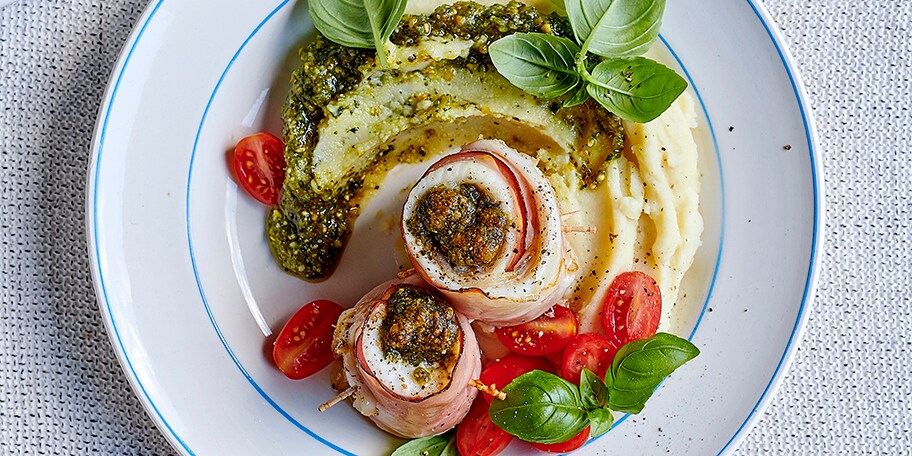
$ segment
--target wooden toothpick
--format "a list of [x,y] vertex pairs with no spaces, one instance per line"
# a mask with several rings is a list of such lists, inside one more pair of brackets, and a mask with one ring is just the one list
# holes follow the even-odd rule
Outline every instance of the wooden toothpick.
[[343,391],[333,398],[325,403],[319,406],[318,411],[323,412],[331,407],[344,400],[353,394],[356,390],[356,386],[351,386]]
[[469,385],[477,389],[483,393],[488,394],[496,398],[501,400],[505,400],[507,396],[504,392],[497,389],[495,385],[486,385],[479,380],[475,379],[470,381]]

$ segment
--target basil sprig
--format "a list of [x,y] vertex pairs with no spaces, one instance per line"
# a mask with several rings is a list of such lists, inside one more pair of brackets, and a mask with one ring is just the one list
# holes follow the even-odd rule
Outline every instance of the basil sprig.
[[[516,33],[496,41],[489,46],[491,59],[498,72],[517,87],[533,95],[549,99],[567,95],[563,102],[566,107],[582,104],[590,97],[610,111],[627,120],[644,123],[653,120],[663,113],[687,87],[686,81],[672,69],[652,60],[637,56],[645,52],[657,38],[666,0],[565,0],[566,11],[577,41],[541,33]],[[589,71],[590,53],[606,58]]]
[[381,66],[387,67],[387,60],[385,46],[403,16],[407,0],[308,0],[309,13],[317,30],[328,39],[340,45],[356,48],[375,48]]
[[452,431],[442,435],[425,437],[411,440],[398,447],[390,456],[460,456],[455,444],[455,437]]
[[547,444],[565,442],[590,425],[590,436],[596,437],[608,431],[614,423],[612,411],[639,413],[660,383],[675,370],[699,354],[699,350],[689,341],[667,333],[659,333],[649,338],[628,343],[617,352],[604,381],[587,369],[583,368],[579,387],[556,375],[540,371],[532,371],[516,378],[503,389],[507,399],[492,401],[489,411],[491,420],[505,431],[525,441]]

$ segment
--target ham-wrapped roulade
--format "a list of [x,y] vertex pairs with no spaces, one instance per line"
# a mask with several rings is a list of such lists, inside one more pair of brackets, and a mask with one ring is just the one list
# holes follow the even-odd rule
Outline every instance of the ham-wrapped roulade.
[[415,274],[407,278],[386,282],[365,295],[354,307],[343,312],[338,321],[333,340],[333,350],[342,360],[345,379],[352,389],[353,406],[383,430],[404,438],[414,438],[442,433],[458,424],[469,410],[478,391],[469,385],[472,379],[478,378],[481,366],[480,351],[468,320],[459,314],[431,287]]
[[459,152],[446,156],[431,166],[410,192],[403,210],[402,228],[406,249],[414,267],[428,282],[441,291],[458,311],[472,320],[479,320],[498,326],[513,325],[536,318],[560,301],[569,284],[565,277],[566,263],[560,212],[553,188],[532,158],[514,150],[499,140],[483,140],[464,146]]

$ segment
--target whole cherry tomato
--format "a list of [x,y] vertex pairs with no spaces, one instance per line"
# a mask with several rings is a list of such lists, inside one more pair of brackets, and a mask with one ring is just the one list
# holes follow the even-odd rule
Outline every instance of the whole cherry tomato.
[[468,414],[457,427],[456,436],[456,446],[461,456],[491,456],[499,454],[509,445],[513,437],[493,423],[489,417],[489,403],[477,396]]
[[565,347],[569,339],[577,334],[578,328],[578,322],[576,316],[569,308],[557,305],[548,310],[545,314],[534,320],[514,326],[499,328],[496,332],[498,337],[503,344],[515,352],[527,355],[538,356],[558,352]]
[[301,379],[320,371],[333,361],[332,340],[335,324],[343,309],[336,303],[326,300],[317,300],[304,306],[293,315],[278,334],[273,349],[273,356],[276,366],[288,377],[292,379]]
[[604,302],[603,313],[603,326],[608,337],[619,347],[629,342],[653,336],[657,332],[662,309],[662,303],[661,292],[655,279],[642,272],[634,271],[620,274],[614,280],[610,286]]
[[270,133],[262,132],[241,139],[236,145],[233,158],[234,168],[239,183],[246,192],[261,203],[272,206],[278,203],[279,192],[282,186],[285,176],[286,163],[284,157],[284,145],[282,141]]

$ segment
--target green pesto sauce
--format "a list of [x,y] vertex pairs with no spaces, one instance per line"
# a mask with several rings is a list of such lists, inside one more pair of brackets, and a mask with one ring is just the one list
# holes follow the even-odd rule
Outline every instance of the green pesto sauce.
[[388,312],[381,325],[380,336],[384,355],[392,359],[401,360],[413,366],[425,363],[433,364],[449,362],[458,352],[460,331],[455,312],[446,302],[427,291],[409,286],[401,286],[395,290],[387,300]]
[[[374,50],[346,48],[318,36],[314,42],[300,50],[301,65],[292,75],[290,91],[282,113],[286,146],[285,155],[288,168],[279,205],[269,212],[266,224],[267,239],[277,263],[287,272],[307,280],[327,278],[337,264],[360,210],[360,204],[374,187],[365,185],[365,173],[384,171],[368,167],[362,174],[347,176],[334,187],[320,190],[313,183],[313,151],[319,139],[318,127],[327,115],[323,108],[339,96],[353,89],[373,70]],[[567,19],[556,14],[542,15],[534,7],[516,2],[505,5],[482,6],[471,2],[440,6],[430,15],[406,15],[390,39],[397,46],[413,46],[429,38],[457,38],[474,40],[469,56],[446,64],[462,65],[474,71],[494,71],[487,55],[487,46],[499,38],[517,32],[542,32],[572,38],[572,33]],[[620,119],[591,103],[568,109],[561,109],[559,103],[542,101],[548,104],[556,115],[577,126],[580,133],[575,152],[570,158],[585,185],[596,185],[604,165],[620,154],[624,144],[624,134]],[[592,144],[603,143],[606,138],[615,149],[606,155],[603,149],[593,150]],[[386,154],[378,153],[376,164]]]
[[488,195],[473,184],[461,184],[455,190],[441,186],[430,189],[418,199],[413,216],[406,222],[411,230],[420,240],[427,250],[433,249],[443,255],[453,268],[476,268],[490,265],[502,249],[510,219],[497,202],[492,201]]

